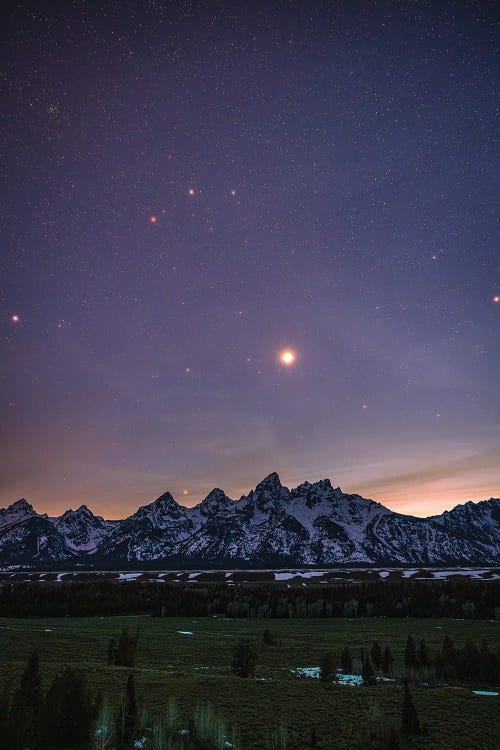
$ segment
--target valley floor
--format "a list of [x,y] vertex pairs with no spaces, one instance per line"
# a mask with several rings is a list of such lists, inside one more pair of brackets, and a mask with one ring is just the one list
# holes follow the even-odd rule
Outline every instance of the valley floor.
[[[385,682],[372,687],[343,685],[324,685],[319,680],[294,676],[291,670],[317,666],[326,650],[338,656],[346,644],[356,657],[361,649],[368,651],[376,639],[383,648],[388,643],[398,665],[402,665],[404,647],[409,633],[419,642],[423,637],[431,649],[439,647],[446,633],[460,646],[467,637],[479,643],[484,640],[495,651],[498,645],[500,630],[498,622],[436,619],[392,619],[240,620],[220,618],[154,618],[142,617],[38,619],[0,619],[0,685],[12,676],[17,680],[30,654],[35,650],[39,653],[42,675],[47,684],[64,665],[76,666],[86,672],[93,691],[102,690],[114,706],[119,702],[130,669],[107,665],[107,644],[109,639],[118,637],[123,626],[140,633],[135,670],[137,692],[142,703],[153,712],[163,712],[169,696],[176,696],[186,720],[195,704],[210,701],[228,723],[239,727],[243,746],[247,750],[263,750],[267,731],[281,719],[288,724],[291,750],[306,750],[313,728],[318,733],[318,749],[359,750],[361,731],[374,704],[389,718],[400,724],[403,686],[396,682]],[[426,734],[411,741],[409,747],[418,750],[494,750],[500,735],[500,696],[474,695],[472,687],[428,687],[421,685],[410,688]],[[248,680],[236,677],[230,671],[232,647],[236,640],[245,637],[258,642],[259,658],[256,678]],[[278,645],[267,646],[262,643],[262,633],[269,627]],[[490,692],[496,686],[473,686]]]

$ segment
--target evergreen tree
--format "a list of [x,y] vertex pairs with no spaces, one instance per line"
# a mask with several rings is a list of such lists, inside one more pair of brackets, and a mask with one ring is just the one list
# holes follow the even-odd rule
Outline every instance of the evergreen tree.
[[352,657],[349,648],[346,646],[343,650],[340,657],[341,665],[342,670],[344,674],[348,674],[352,673]]
[[369,656],[364,656],[362,664],[362,677],[364,685],[373,685],[376,683],[376,679],[371,660]]
[[333,654],[327,651],[322,657],[320,667],[320,678],[322,682],[328,682],[335,678],[335,660]]
[[498,658],[495,653],[491,652],[485,641],[483,641],[480,648],[479,655],[479,675],[481,680],[486,683],[493,685],[497,683],[498,679]]
[[418,659],[419,666],[424,667],[428,667],[431,662],[429,650],[426,643],[424,639],[422,639],[419,647],[417,661]]
[[452,639],[446,634],[443,639],[442,650],[442,654],[445,662],[449,662],[453,661],[454,656],[455,652],[455,647]]
[[10,744],[9,735],[9,728],[8,721],[11,696],[11,681],[6,681],[3,686],[0,696],[0,747],[6,747]]
[[116,664],[116,660],[117,652],[115,639],[111,638],[108,642],[107,655],[107,664]]
[[317,733],[315,728],[314,727],[311,731],[310,743],[309,743],[311,748],[316,748],[317,746]]
[[138,632],[133,636],[129,635],[127,627],[122,630],[115,654],[115,664],[118,666],[133,667],[135,662],[135,658],[138,639]]
[[267,645],[274,645],[275,641],[273,636],[269,628],[264,629],[263,638],[263,643]]
[[119,708],[117,716],[116,735],[120,746],[125,747],[130,744],[133,739],[137,727],[138,719],[138,710],[135,692],[134,674],[130,674],[127,681],[123,698]]
[[382,662],[381,666],[383,674],[386,675],[391,674],[394,661],[392,654],[390,650],[389,646],[385,646],[382,658]]
[[420,730],[418,715],[413,701],[407,681],[405,681],[404,690],[402,716],[401,727],[402,733],[406,735],[414,735],[419,734]]
[[407,669],[415,669],[418,667],[418,663],[416,647],[415,643],[411,635],[408,635],[407,640],[404,657],[404,664]]
[[448,635],[444,635],[441,652],[442,662],[442,678],[449,679],[455,675],[456,665],[456,650],[452,640]]
[[389,724],[385,725],[383,729],[380,745],[380,750],[399,750],[400,744],[399,734],[396,728],[391,721]]
[[373,666],[377,671],[381,668],[382,660],[382,650],[378,642],[374,642],[374,643],[370,651],[370,655]]
[[9,739],[13,750],[35,746],[38,732],[40,712],[43,698],[42,691],[42,682],[40,672],[38,655],[33,652],[21,677],[20,686],[15,692],[10,710],[8,732]]
[[68,667],[60,674],[55,677],[47,692],[41,715],[40,726],[40,746],[48,748],[59,747],[68,748],[77,747],[88,741],[93,718],[93,706],[87,682],[85,676],[80,670]]
[[257,649],[255,644],[248,639],[240,639],[235,645],[233,650],[232,667],[234,673],[241,677],[247,678],[254,676],[257,663]]

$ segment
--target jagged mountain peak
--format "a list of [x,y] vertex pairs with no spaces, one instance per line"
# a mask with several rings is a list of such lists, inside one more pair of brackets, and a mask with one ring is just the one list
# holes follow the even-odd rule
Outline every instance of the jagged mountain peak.
[[0,509],[0,527],[6,527],[34,517],[37,515],[32,506],[23,498],[22,498],[9,505],[6,509]]
[[71,508],[65,511],[60,518],[77,517],[98,518],[86,505],[82,504],[75,511]]
[[176,502],[170,492],[165,492],[154,501],[146,505],[142,506],[131,516],[125,522],[129,524],[140,520],[154,528],[167,528],[170,523],[175,523],[186,518],[188,514],[188,509]]
[[41,562],[71,560],[81,565],[90,560],[99,565],[133,565],[138,562],[186,566],[218,565],[226,567],[237,565],[250,566],[365,564],[401,564],[494,565],[500,563],[500,500],[496,498],[478,503],[468,502],[440,515],[425,519],[397,513],[357,494],[346,494],[326,478],[313,483],[306,481],[291,490],[282,485],[278,473],[272,472],[247,495],[234,502],[219,488],[214,488],[201,503],[191,509],[180,505],[168,491],[126,519],[114,522],[105,521],[84,505],[51,519],[35,512],[24,498],[0,511],[0,565],[20,563],[35,566]]
[[255,492],[275,491],[281,489],[282,485],[279,476],[277,472],[272,472],[261,481],[261,482],[256,485]]
[[33,511],[33,507],[26,499],[22,498],[14,502],[8,506],[7,511],[22,512],[29,512]]
[[195,507],[201,511],[205,515],[219,512],[226,508],[232,507],[233,501],[227,497],[223,490],[219,488],[214,488],[204,499],[204,500]]
[[142,511],[154,510],[158,512],[167,513],[173,510],[178,511],[182,506],[179,505],[173,497],[171,493],[167,491],[150,503],[140,507],[137,512]]
[[238,503],[239,507],[246,510],[246,512],[252,514],[255,508],[261,515],[261,521],[270,513],[278,510],[289,501],[291,496],[289,490],[281,484],[279,476],[276,472],[272,472],[256,486],[255,490],[251,491],[247,497],[243,496]]

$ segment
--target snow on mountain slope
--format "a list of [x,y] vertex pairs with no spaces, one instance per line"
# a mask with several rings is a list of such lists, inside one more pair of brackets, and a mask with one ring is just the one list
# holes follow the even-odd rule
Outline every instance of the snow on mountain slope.
[[37,515],[32,506],[24,499],[20,499],[4,509],[0,509],[0,530],[27,520]]
[[302,565],[371,564],[500,564],[500,500],[467,503],[441,515],[425,519],[402,515],[361,496],[344,493],[327,479],[314,483],[306,482],[291,490],[283,486],[277,474],[272,472],[247,495],[234,502],[217,487],[196,507],[188,508],[178,504],[168,492],[123,520],[111,522],[94,515],[85,505],[54,520],[38,514],[24,499],[0,511],[0,564],[15,563],[38,565],[42,562],[72,561],[76,563],[114,566],[148,562],[185,567],[213,565],[229,567],[239,565],[250,567]]
[[172,554],[178,544],[189,536],[195,531],[196,527],[189,514],[189,509],[176,503],[171,494],[167,492],[148,505],[140,507],[133,515],[117,523],[111,531],[104,539],[98,550],[98,559],[109,558],[127,561],[140,561],[164,558]]
[[442,527],[446,531],[461,536],[470,541],[477,542],[487,548],[497,549],[500,545],[500,498],[491,498],[490,500],[477,503],[470,501],[462,505],[458,505],[450,511],[446,511],[442,514],[428,519]]
[[67,511],[60,517],[52,520],[56,528],[64,537],[68,546],[75,551],[84,552],[91,552],[95,550],[107,534],[111,531],[114,526],[113,522],[105,521],[101,516],[95,516],[84,504],[75,511],[71,509]]

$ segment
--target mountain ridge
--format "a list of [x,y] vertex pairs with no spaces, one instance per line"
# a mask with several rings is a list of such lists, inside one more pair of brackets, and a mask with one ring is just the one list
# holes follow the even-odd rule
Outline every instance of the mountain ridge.
[[311,483],[306,481],[291,490],[282,484],[277,473],[272,472],[247,494],[234,501],[216,487],[199,503],[191,507],[180,505],[168,491],[123,519],[110,521],[96,515],[85,505],[53,518],[37,513],[24,498],[0,510],[0,565],[34,567],[62,562],[68,566],[132,566],[137,564],[188,567],[206,565],[225,567],[255,567],[296,565],[317,566],[344,564],[365,565],[500,564],[500,499],[494,498],[476,503],[469,501],[441,514],[422,518],[399,513],[361,495],[345,493],[326,479]]

